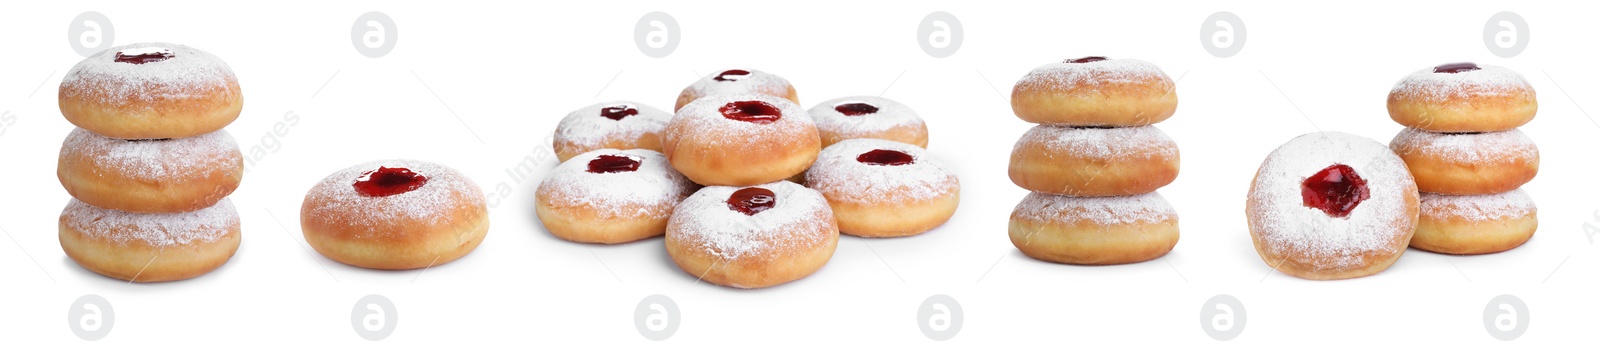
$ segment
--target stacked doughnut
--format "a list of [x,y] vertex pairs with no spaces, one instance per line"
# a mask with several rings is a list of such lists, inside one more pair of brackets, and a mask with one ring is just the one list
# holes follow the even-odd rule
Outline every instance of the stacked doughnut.
[[897,237],[923,233],[945,222],[953,213],[959,200],[956,176],[923,150],[928,134],[920,117],[908,107],[880,97],[848,97],[827,101],[808,111],[800,107],[795,89],[785,79],[762,71],[737,69],[706,76],[680,92],[673,114],[628,100],[602,103],[572,111],[557,127],[552,147],[563,162],[542,181],[536,195],[536,212],[542,223],[556,237],[574,242],[616,244],[664,235],[667,253],[682,270],[709,283],[740,288],[763,288],[794,281],[816,272],[831,259],[841,232],[866,237]]
[[239,117],[243,101],[237,78],[226,63],[209,53],[186,46],[166,43],[140,43],[114,47],[84,59],[67,73],[59,88],[59,106],[66,119],[78,127],[67,136],[60,152],[57,176],[72,198],[60,217],[60,240],[65,253],[84,268],[109,277],[136,282],[172,281],[198,277],[223,265],[240,245],[240,221],[234,206],[225,198],[239,186],[243,172],[242,154],[232,136],[221,129]]
[[1538,149],[1529,137],[1516,128],[1532,120],[1537,110],[1536,94],[1530,83],[1517,73],[1506,68],[1468,63],[1453,63],[1416,71],[1398,82],[1388,96],[1388,110],[1392,119],[1407,127],[1391,141],[1390,146],[1406,163],[1421,193],[1418,225],[1409,246],[1428,251],[1449,254],[1483,254],[1505,251],[1519,246],[1531,238],[1537,227],[1536,206],[1531,198],[1519,188],[1537,174],[1540,159]]
[[1132,263],[1155,259],[1169,252],[1178,241],[1178,217],[1172,206],[1155,190],[1172,182],[1179,172],[1179,151],[1174,141],[1153,125],[1172,116],[1177,106],[1174,82],[1157,66],[1140,60],[1085,57],[1041,66],[1031,71],[1013,87],[1012,108],[1020,119],[1035,124],[1015,145],[1010,159],[1009,176],[1016,185],[1031,191],[1013,210],[1008,232],[1014,245],[1028,256],[1049,262],[1096,265]]

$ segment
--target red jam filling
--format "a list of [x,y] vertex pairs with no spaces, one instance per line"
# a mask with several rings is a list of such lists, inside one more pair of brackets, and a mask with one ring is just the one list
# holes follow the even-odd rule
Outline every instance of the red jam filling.
[[858,103],[848,103],[836,105],[834,109],[838,112],[846,116],[858,116],[872,114],[878,112],[879,108],[870,104],[857,102]]
[[914,163],[914,158],[908,154],[899,151],[879,149],[876,149],[859,155],[857,161],[864,164],[882,166],[894,166],[905,165]]
[[730,81],[737,81],[749,76],[751,72],[744,70],[731,70],[723,71],[713,78],[713,80],[721,82]]
[[150,63],[163,61],[174,57],[174,54],[168,50],[162,49],[157,51],[140,53],[134,52],[118,52],[115,57],[114,61],[139,65],[140,64]]
[[728,103],[719,109],[720,113],[726,118],[741,121],[762,124],[766,124],[774,122],[781,118],[781,113],[780,109],[770,104],[760,101],[737,101]]
[[601,108],[600,115],[611,120],[619,121],[627,117],[637,115],[639,114],[638,110],[633,107],[625,105],[621,105],[615,106]]
[[1342,164],[1335,164],[1322,170],[1303,181],[1302,186],[1302,198],[1305,206],[1318,209],[1333,217],[1347,217],[1360,202],[1370,198],[1370,193],[1365,180],[1358,175],[1352,167]]
[[776,198],[774,193],[770,190],[758,187],[749,187],[738,190],[731,195],[727,201],[729,208],[733,210],[744,214],[748,216],[752,216],[763,211],[776,207]]
[[641,161],[632,156],[612,155],[601,155],[588,162],[587,167],[587,172],[597,174],[631,172],[635,171],[640,167]]
[[1453,63],[1436,66],[1433,70],[1434,73],[1447,73],[1451,74],[1472,71],[1480,70],[1481,68],[1470,62],[1464,62],[1462,63]]
[[383,197],[401,194],[418,189],[425,185],[429,178],[406,168],[392,168],[380,166],[378,169],[365,172],[359,177],[353,185],[356,191],[363,195],[371,197]]
[[1071,63],[1078,64],[1095,62],[1108,60],[1107,58],[1102,56],[1089,56],[1080,58],[1066,60],[1064,63]]

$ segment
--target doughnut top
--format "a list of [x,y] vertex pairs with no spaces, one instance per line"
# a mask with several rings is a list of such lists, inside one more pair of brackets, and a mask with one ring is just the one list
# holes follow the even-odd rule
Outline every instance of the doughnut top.
[[1428,193],[1422,193],[1420,199],[1420,213],[1422,217],[1434,219],[1458,219],[1472,222],[1489,221],[1510,218],[1520,218],[1536,212],[1537,208],[1530,196],[1519,188],[1505,193],[1482,195],[1448,195]]
[[1534,95],[1533,87],[1523,76],[1511,70],[1496,66],[1475,66],[1479,69],[1468,70],[1448,65],[1442,65],[1443,70],[1431,67],[1414,72],[1401,79],[1390,92],[1390,98],[1435,103],[1441,103],[1453,100],[1472,100],[1478,97],[1502,97],[1526,95]]
[[585,146],[598,146],[609,140],[636,140],[646,134],[659,134],[673,115],[669,113],[640,103],[628,101],[611,101],[590,105],[571,112],[558,124],[555,134],[555,139]]
[[[836,143],[822,150],[817,159],[805,176],[807,185],[822,192],[830,201],[872,205],[894,205],[931,200],[960,192],[957,176],[940,161],[928,155],[927,151],[912,144],[876,139],[851,139]],[[873,157],[881,154],[898,153],[910,158],[906,163],[888,163],[870,158],[863,162],[863,156]]]
[[1038,125],[1026,132],[1013,149],[1022,149],[1025,144],[1041,144],[1051,151],[1069,151],[1075,156],[1111,161],[1121,161],[1133,159],[1149,159],[1155,157],[1169,159],[1177,156],[1179,151],[1175,142],[1161,130],[1151,125],[1131,127],[1082,127],[1043,125]]
[[[804,110],[794,103],[782,98],[759,94],[741,94],[735,95],[705,97],[694,101],[678,110],[670,122],[667,134],[674,134],[678,138],[686,138],[690,135],[695,135],[697,140],[710,142],[710,149],[737,149],[766,144],[783,139],[793,139],[797,131],[808,129],[815,130],[814,122]],[[782,117],[765,122],[754,122],[732,119],[725,116],[723,111],[729,104],[738,102],[758,102],[777,109],[775,114]]]
[[[321,181],[309,191],[302,206],[302,215],[316,218],[320,224],[348,224],[362,237],[388,235],[375,230],[385,226],[403,222],[434,226],[450,219],[444,215],[453,214],[462,209],[484,209],[484,195],[481,189],[467,177],[448,167],[430,162],[411,160],[380,160],[353,166],[336,172]],[[355,184],[381,168],[401,168],[426,177],[426,182],[413,190],[384,196],[370,196],[358,190]]]
[[[822,226],[836,227],[831,208],[820,193],[788,181],[779,181],[750,187],[706,186],[678,205],[669,223],[668,234],[687,247],[704,251],[729,261],[747,257],[768,258],[774,255],[817,247],[831,240],[822,232],[795,231],[795,229],[810,229]],[[772,207],[752,214],[747,214],[730,206],[728,201],[740,190],[757,188],[771,191]]]
[[921,126],[925,123],[916,112],[903,104],[886,98],[867,96],[852,96],[829,100],[816,105],[808,111],[819,130],[832,131],[844,136],[857,136],[884,131],[905,126]]
[[1177,219],[1178,215],[1169,203],[1157,192],[1126,196],[1096,197],[1078,197],[1031,192],[1014,209],[1012,217],[1019,220],[1037,223],[1079,224],[1086,222],[1101,226],[1159,223]]
[[1405,128],[1390,143],[1391,148],[1400,153],[1419,153],[1441,159],[1448,162],[1472,165],[1489,162],[1511,160],[1526,161],[1537,159],[1539,155],[1537,147],[1531,139],[1518,129],[1495,132],[1473,133],[1442,133],[1430,132],[1412,128]]
[[733,69],[716,72],[704,77],[687,87],[685,91],[699,97],[722,95],[757,93],[782,97],[787,95],[790,85],[786,79],[766,72],[750,69]]
[[66,73],[61,85],[61,95],[114,107],[144,107],[151,109],[167,100],[182,99],[206,95],[220,95],[236,100],[240,94],[237,88],[237,78],[228,65],[220,59],[208,53],[188,46],[166,43],[136,43],[113,47],[84,59]]
[[[1062,90],[1074,87],[1120,84],[1133,84],[1145,82],[1162,82],[1170,88],[1174,83],[1161,68],[1151,63],[1135,59],[1106,59],[1102,57],[1089,57],[1048,64],[1035,68],[1016,83],[1016,90]],[[1102,60],[1084,60],[1096,58]]]
[[[1351,269],[1366,266],[1362,256],[1373,253],[1391,253],[1407,246],[1408,235],[1415,224],[1413,205],[1409,204],[1407,192],[1415,198],[1415,184],[1405,163],[1385,146],[1369,139],[1341,132],[1319,132],[1296,137],[1272,152],[1259,169],[1248,198],[1250,231],[1258,237],[1262,250],[1276,254],[1305,254],[1310,266],[1322,269]],[[1303,185],[1307,179],[1336,164],[1349,166],[1365,180],[1369,197],[1348,211],[1346,216],[1335,216],[1306,204]]]
[[105,239],[118,244],[126,244],[137,241],[156,247],[174,246],[215,241],[227,235],[239,226],[239,217],[232,202],[225,198],[212,206],[191,212],[175,213],[135,213],[95,207],[74,199],[69,202],[61,217],[64,226],[78,231],[86,236]]
[[[641,149],[622,150],[610,149],[601,149],[581,154],[559,165],[547,175],[537,188],[542,200],[562,208],[573,207],[583,207],[593,209],[603,217],[639,217],[662,218],[670,216],[674,207],[693,192],[696,186],[688,179],[670,167],[665,156],[659,152]],[[597,173],[590,172],[593,161],[620,158],[637,163],[635,170]]]
[[85,156],[99,170],[124,176],[129,179],[152,183],[169,183],[207,177],[206,172],[216,170],[205,166],[228,166],[229,170],[242,168],[242,155],[233,137],[223,130],[192,137],[168,139],[130,140],[113,139],[76,127],[68,136],[62,146],[61,155],[66,156]]

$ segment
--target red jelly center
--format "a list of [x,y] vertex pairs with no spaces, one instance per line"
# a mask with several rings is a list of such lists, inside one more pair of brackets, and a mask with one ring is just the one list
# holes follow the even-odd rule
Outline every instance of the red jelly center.
[[596,174],[630,172],[636,171],[641,166],[641,161],[631,156],[613,155],[601,155],[588,162],[588,167],[587,172]]
[[1464,62],[1462,63],[1453,63],[1436,66],[1433,70],[1434,73],[1449,73],[1451,74],[1463,72],[1480,70],[1481,68],[1470,62]]
[[1090,56],[1086,57],[1078,58],[1064,61],[1064,63],[1073,63],[1078,64],[1095,62],[1108,60],[1107,58],[1102,56]]
[[118,62],[134,64],[143,64],[163,61],[175,57],[171,51],[163,49],[158,50],[149,50],[146,52],[118,52],[114,60]]
[[774,193],[768,189],[756,187],[750,187],[738,190],[731,195],[727,201],[729,208],[735,211],[751,216],[776,206],[776,198]]
[[377,169],[363,173],[353,185],[360,194],[371,197],[382,197],[402,194],[419,188],[425,185],[429,178],[406,168],[391,168],[381,166]]
[[637,109],[626,105],[620,105],[618,106],[605,107],[601,109],[600,115],[609,119],[619,121],[627,117],[636,115],[639,113]]
[[1347,217],[1357,205],[1370,197],[1367,181],[1360,177],[1351,166],[1341,164],[1335,164],[1322,170],[1303,181],[1302,186],[1302,196],[1305,206],[1319,209],[1333,217]]
[[879,149],[875,149],[858,156],[857,161],[868,165],[889,166],[895,166],[911,164],[914,162],[914,158],[908,154],[899,151]]
[[857,116],[871,114],[878,112],[880,108],[867,103],[846,103],[844,104],[836,105],[834,109],[841,114],[848,116]]
[[712,78],[716,81],[722,82],[725,81],[737,81],[742,79],[751,74],[751,72],[744,70],[736,70],[730,70],[724,71]]
[[728,103],[719,109],[721,113],[725,118],[747,122],[762,124],[767,124],[777,121],[781,116],[781,111],[776,107],[770,104],[760,101],[737,101]]

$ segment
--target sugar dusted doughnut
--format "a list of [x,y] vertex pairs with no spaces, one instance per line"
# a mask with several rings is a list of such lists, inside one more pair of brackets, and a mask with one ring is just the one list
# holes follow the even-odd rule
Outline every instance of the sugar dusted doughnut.
[[784,99],[758,94],[707,97],[685,106],[678,111],[665,130],[662,142],[663,151],[673,167],[695,182],[704,185],[748,186],[786,179],[801,173],[813,163],[820,149],[820,139],[812,119],[797,105]]
[[600,149],[641,149],[661,151],[661,132],[673,114],[639,103],[626,101],[601,102],[570,112],[558,125],[553,138],[553,148],[560,161],[565,161],[579,154]]
[[556,237],[574,242],[611,244],[629,242],[663,234],[675,207],[698,187],[670,167],[662,153],[640,149],[625,150],[602,149],[582,154],[556,167],[540,184],[536,192],[536,213],[545,227]]
[[1016,116],[1030,123],[1084,126],[1134,126],[1154,124],[1163,121],[1173,115],[1178,104],[1174,81],[1155,65],[1137,59],[1112,59],[1092,56],[1044,65],[1033,70],[1015,84],[1012,95],[1012,107]]
[[1151,126],[1104,128],[1039,125],[1029,130],[1015,145],[1011,157],[1009,171],[1010,178],[1016,185],[1032,191],[1073,196],[1112,196],[1148,193],[1172,182],[1179,173],[1179,151],[1175,142],[1158,128]]
[[242,155],[234,139],[223,130],[192,137],[154,140],[123,140],[104,137],[82,129],[75,129],[64,142],[59,157],[57,175],[63,186],[74,198],[97,207],[133,212],[148,213],[187,212],[209,207],[233,192],[241,182],[243,171]]
[[1466,195],[1462,196],[1421,193],[1419,221],[1416,232],[1410,243],[1410,247],[1433,252],[1451,254],[1485,254],[1506,251],[1522,245],[1532,237],[1538,226],[1536,205],[1526,193],[1519,189],[1503,193],[1484,195]]
[[704,77],[684,89],[676,100],[675,111],[680,110],[685,106],[694,101],[704,97],[722,95],[761,94],[782,98],[799,105],[798,96],[796,90],[786,79],[766,72],[749,69],[731,69],[718,72]]
[[302,231],[309,245],[330,259],[353,266],[377,269],[413,269],[441,265],[462,257],[477,247],[487,233],[489,222],[483,191],[467,177],[443,165],[415,160],[385,160],[361,164],[334,173],[320,182],[307,193],[301,208]]
[[83,60],[66,73],[59,90],[59,105],[63,115],[73,124],[101,135],[123,139],[145,139],[189,137],[219,130],[236,119],[242,108],[242,96],[237,78],[226,63],[209,53],[186,46],[167,43],[139,43],[113,47]]
[[894,237],[921,234],[942,224],[953,215],[959,203],[959,183],[955,174],[921,148],[905,143],[874,139],[852,139],[840,142],[823,150],[815,163],[806,173],[807,186],[820,192],[830,204],[841,233],[869,237]]
[[854,96],[830,100],[819,104],[807,111],[815,122],[825,148],[840,141],[857,138],[871,138],[902,142],[926,148],[928,137],[926,125],[917,113],[905,105],[895,101],[879,97],[867,96]]
[[1369,139],[1340,132],[1320,132],[1296,137],[1273,151],[1261,165],[1249,190],[1246,211],[1250,232],[1257,251],[1268,266],[1295,277],[1320,280],[1361,277],[1383,271],[1401,256],[1417,227],[1419,195],[1412,177],[1403,161],[1385,146]]
[[1474,133],[1437,133],[1408,128],[1399,133],[1389,145],[1406,162],[1415,178],[1417,186],[1420,192],[1459,195],[1495,194],[1514,190],[1534,178],[1538,170],[1540,159],[1537,147],[1530,138],[1517,129],[1496,132]]
[[226,263],[236,251],[241,241],[239,217],[232,203],[225,199],[211,206],[191,212],[175,213],[134,213],[96,207],[76,200],[70,201],[59,218],[59,236],[62,248],[71,259],[88,270],[109,277],[132,282],[161,282],[194,278],[210,272]]
[[1468,63],[1455,63],[1442,65],[1414,72],[1397,83],[1388,96],[1387,104],[1391,119],[1405,126],[1434,132],[1482,132],[1507,130],[1521,126],[1533,118],[1537,110],[1536,94],[1531,84],[1519,74],[1506,68]]
[[670,221],[665,236],[667,252],[676,264],[689,274],[714,284],[742,288],[764,288],[797,280],[818,271],[832,256],[839,238],[838,228],[827,202],[820,193],[786,180],[749,187],[710,186],[703,188],[679,204]]
[[1169,203],[1157,193],[1106,197],[1076,197],[1033,192],[1024,198],[1014,209],[1009,226],[1009,235],[1013,244],[1027,256],[1040,260],[1067,264],[1104,265],[1142,262],[1161,257],[1174,248],[1179,238],[1178,216]]

